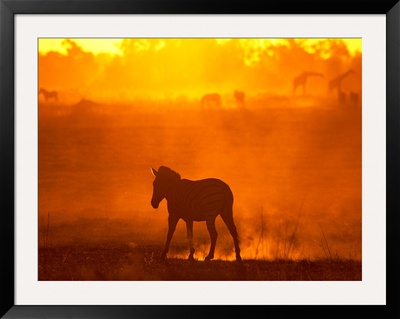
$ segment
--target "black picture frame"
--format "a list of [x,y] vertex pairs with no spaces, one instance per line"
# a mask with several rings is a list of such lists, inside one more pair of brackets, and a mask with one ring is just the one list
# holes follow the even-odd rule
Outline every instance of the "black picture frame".
[[[400,160],[399,156],[400,144],[400,34],[400,5],[398,0],[341,0],[331,1],[299,0],[247,1],[171,0],[59,0],[48,1],[30,0],[0,0],[1,37],[0,42],[1,73],[0,94],[0,177],[1,190],[0,233],[1,270],[0,275],[0,315],[6,318],[179,318],[237,317],[248,318],[262,315],[275,318],[396,318],[400,317],[399,270],[399,230]],[[386,194],[387,267],[386,271],[387,302],[385,306],[224,306],[53,306],[40,305],[32,306],[14,305],[15,288],[14,283],[14,185],[15,172],[14,133],[14,19],[16,14],[60,14],[120,14],[125,13],[148,14],[314,14],[386,14],[386,99]]]

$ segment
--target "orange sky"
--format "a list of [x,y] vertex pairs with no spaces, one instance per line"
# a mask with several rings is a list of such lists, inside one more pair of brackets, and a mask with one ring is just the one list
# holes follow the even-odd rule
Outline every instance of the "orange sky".
[[[80,39],[72,39],[84,50],[90,52],[94,54],[105,53],[116,55],[123,55],[122,51],[118,47],[123,39],[112,38],[110,39],[97,39],[93,38],[89,39],[82,38]],[[53,38],[49,38],[43,39],[39,39],[39,52],[44,54],[50,51],[54,51],[66,54],[66,48],[62,45],[63,39]],[[358,38],[354,39],[343,39],[347,46],[351,54],[362,51],[362,40]],[[282,39],[261,39],[261,42],[267,43],[278,44],[283,42]],[[307,44],[311,45],[312,44],[320,40],[315,38],[316,39],[307,39]]]
[[255,38],[237,39],[114,39],[39,39],[39,84],[43,89],[59,91],[59,101],[67,104],[74,103],[83,98],[101,102],[125,102],[137,99],[175,99],[180,97],[199,99],[204,93],[215,92],[222,94],[231,94],[235,90],[247,91],[248,96],[256,94],[292,94],[293,80],[303,72],[320,73],[324,75],[323,79],[314,77],[307,78],[307,85],[314,96],[326,94],[328,81],[354,68],[356,76],[348,77],[346,86],[348,90],[361,92],[361,61],[362,39],[259,39]]

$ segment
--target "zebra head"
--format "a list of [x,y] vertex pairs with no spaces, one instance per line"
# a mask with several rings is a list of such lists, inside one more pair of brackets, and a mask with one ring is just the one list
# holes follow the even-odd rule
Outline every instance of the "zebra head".
[[180,175],[167,167],[161,166],[158,171],[151,167],[151,171],[155,178],[153,182],[153,193],[151,201],[152,208],[158,208],[159,204],[163,199],[167,197],[167,193],[171,190],[171,186],[178,180],[180,180]]
[[151,171],[154,176],[156,177],[154,181],[153,182],[153,193],[151,201],[151,204],[153,208],[157,209],[161,201],[165,196],[164,192],[161,189],[159,179],[157,178],[158,172],[152,167],[151,166]]

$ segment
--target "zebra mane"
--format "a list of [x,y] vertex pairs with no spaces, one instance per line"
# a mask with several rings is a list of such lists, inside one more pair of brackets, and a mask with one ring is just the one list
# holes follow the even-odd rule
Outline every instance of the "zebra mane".
[[158,171],[158,174],[160,174],[164,177],[168,179],[178,180],[182,179],[181,178],[180,174],[165,166],[161,166]]

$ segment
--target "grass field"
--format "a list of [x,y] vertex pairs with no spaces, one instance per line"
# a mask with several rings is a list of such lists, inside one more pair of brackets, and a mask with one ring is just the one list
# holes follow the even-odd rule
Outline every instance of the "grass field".
[[[45,246],[39,247],[39,280],[64,281],[118,281],[141,280],[145,281],[158,280],[188,280],[225,281],[229,280],[238,281],[248,280],[291,281],[349,281],[361,280],[361,261],[340,259],[274,259],[270,260],[254,259],[244,259],[242,263],[225,259],[216,259],[212,261],[205,261],[195,255],[196,260],[190,261],[185,259],[188,249],[186,241],[179,241],[179,233],[172,244],[170,257],[165,260],[160,258],[163,246],[160,240],[154,241],[140,233],[134,234],[127,234],[128,228],[124,230],[120,222],[109,223],[107,232],[115,235],[108,235],[100,230],[104,224],[104,220],[93,220],[77,227],[72,224],[60,225],[50,230],[50,238]],[[137,239],[135,244],[128,241],[133,238]],[[218,242],[217,249],[224,243]],[[58,238],[54,238],[55,232],[59,234]],[[78,232],[73,232],[70,228],[74,228]],[[116,229],[120,229],[120,233],[115,233]],[[99,233],[104,237],[100,240]],[[85,233],[90,235],[85,238]]]
[[199,280],[214,281],[238,280],[299,281],[350,281],[361,280],[361,262],[350,260],[318,260],[314,261],[306,260],[275,260],[271,261],[259,260],[243,260],[243,262],[217,260],[209,261],[192,261],[176,258],[164,260],[159,258],[163,246],[146,246],[133,248],[129,246],[117,246],[113,245],[103,246],[95,246],[91,245],[83,246],[76,245],[53,248],[39,249],[39,280],[60,280],[65,281],[76,280],[80,281],[85,280],[95,281],[100,280],[126,281],[133,280],[185,280],[194,281]]

